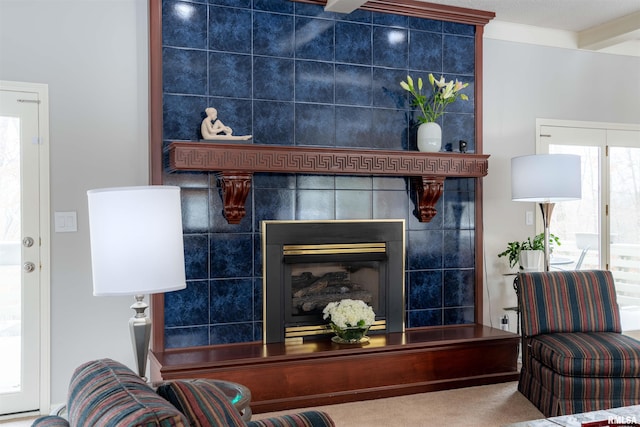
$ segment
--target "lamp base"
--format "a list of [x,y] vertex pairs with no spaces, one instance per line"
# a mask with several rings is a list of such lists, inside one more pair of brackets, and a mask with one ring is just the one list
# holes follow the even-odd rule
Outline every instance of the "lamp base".
[[136,361],[139,376],[146,381],[146,368],[151,331],[152,324],[151,319],[147,316],[145,312],[149,305],[144,302],[144,295],[135,295],[136,302],[131,307],[136,313],[129,321],[129,327],[132,341],[134,356]]
[[555,203],[545,202],[539,204],[541,210],[544,227],[544,271],[547,272],[550,270],[550,246],[549,241],[550,237],[550,233],[549,226],[550,228],[551,217]]

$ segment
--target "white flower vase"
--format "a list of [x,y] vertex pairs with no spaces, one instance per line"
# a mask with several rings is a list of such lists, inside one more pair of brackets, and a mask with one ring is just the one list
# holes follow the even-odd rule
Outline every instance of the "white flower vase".
[[525,272],[534,272],[543,271],[543,266],[544,252],[540,250],[521,250],[520,253],[519,262],[521,269]]
[[430,122],[426,123],[419,124],[417,135],[417,147],[420,152],[439,152],[441,149],[442,133],[440,125],[435,122]]
[[366,335],[370,327],[371,326],[353,327],[341,328],[332,322],[330,324],[331,328],[336,335],[332,337],[332,341],[339,344],[361,344],[369,342],[369,339]]

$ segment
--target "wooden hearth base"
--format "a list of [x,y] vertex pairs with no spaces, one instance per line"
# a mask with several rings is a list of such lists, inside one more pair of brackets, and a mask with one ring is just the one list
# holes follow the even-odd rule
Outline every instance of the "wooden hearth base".
[[465,325],[448,327],[412,329],[406,332],[372,336],[369,344],[353,346],[336,344],[327,339],[292,345],[251,343],[192,348],[151,353],[152,382],[185,378],[213,378],[237,382],[247,386],[252,392],[251,410],[257,413],[355,401],[517,380],[517,361],[519,337],[515,334],[481,325]]

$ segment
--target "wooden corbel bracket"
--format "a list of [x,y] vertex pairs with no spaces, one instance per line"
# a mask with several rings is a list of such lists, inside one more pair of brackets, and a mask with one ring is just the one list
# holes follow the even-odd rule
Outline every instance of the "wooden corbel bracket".
[[416,189],[418,197],[417,199],[418,203],[417,210],[419,222],[430,222],[433,217],[437,214],[436,205],[443,192],[445,177],[443,176],[422,176],[414,179],[414,185]]
[[248,172],[226,171],[216,173],[218,178],[222,192],[224,208],[224,216],[229,224],[239,224],[246,213],[245,207],[247,197],[250,191],[253,173]]
[[425,153],[414,151],[397,151],[362,149],[344,149],[320,147],[283,146],[248,144],[231,144],[203,142],[172,142],[169,146],[170,167],[171,171],[203,171],[216,172],[222,191],[225,217],[230,224],[238,224],[244,216],[246,200],[251,188],[253,172],[294,173],[337,175],[400,176],[413,177],[417,195],[417,211],[420,222],[429,222],[437,213],[435,207],[443,191],[444,180],[448,177],[484,177],[488,170],[488,155],[452,153]]

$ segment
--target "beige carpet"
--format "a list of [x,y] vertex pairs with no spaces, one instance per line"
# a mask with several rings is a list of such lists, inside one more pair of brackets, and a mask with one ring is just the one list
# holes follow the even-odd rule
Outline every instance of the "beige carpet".
[[[418,394],[358,402],[331,405],[314,408],[323,410],[330,414],[337,427],[410,427],[433,426],[474,427],[494,427],[512,423],[542,418],[545,417],[528,400],[517,391],[517,382],[505,383]],[[31,425],[32,419],[0,421],[1,427],[26,427]],[[253,419],[259,419],[274,415],[302,411],[298,409],[264,414],[254,414]]]
[[[403,427],[438,426],[493,427],[517,422],[545,418],[524,396],[517,391],[517,381],[497,384],[410,395],[366,401],[315,407],[328,413],[339,427]],[[301,410],[292,410],[261,414],[255,414],[253,420],[275,415],[296,412]]]
[[[544,418],[543,414],[536,409],[524,396],[517,391],[517,381],[497,384],[418,394],[366,401],[315,407],[329,413],[338,427],[411,427],[434,426],[496,427],[518,422]],[[3,427],[25,427],[31,425],[31,419],[0,421]],[[252,419],[260,419],[274,415],[298,412],[303,409],[284,411],[254,415]],[[625,334],[640,340],[640,331],[626,331]]]

